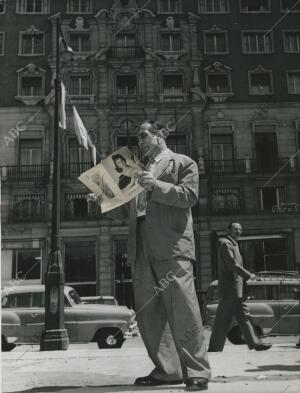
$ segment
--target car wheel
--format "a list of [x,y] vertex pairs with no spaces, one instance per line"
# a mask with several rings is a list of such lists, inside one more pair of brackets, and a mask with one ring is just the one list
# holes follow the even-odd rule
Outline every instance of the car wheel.
[[[235,326],[228,332],[227,337],[228,339],[232,344],[239,345],[245,344],[245,341],[240,329],[239,326]],[[254,330],[256,334],[258,337],[262,337],[263,336],[263,332],[261,328],[259,326],[255,325],[253,325]]]
[[110,348],[121,348],[124,341],[123,333],[121,331],[114,329],[106,329],[98,332],[96,339],[99,349]]
[[2,336],[1,344],[2,350],[1,348],[2,352],[8,352],[12,350],[17,346],[14,344],[7,343],[6,337]]

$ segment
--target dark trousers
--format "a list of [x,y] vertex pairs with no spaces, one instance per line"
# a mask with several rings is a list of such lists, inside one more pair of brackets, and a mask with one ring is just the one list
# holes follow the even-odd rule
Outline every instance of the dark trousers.
[[158,260],[151,255],[151,251],[147,244],[144,224],[138,224],[137,257],[134,265],[133,278],[136,316],[141,335],[150,358],[155,366],[150,375],[157,379],[167,381],[181,379],[185,380],[189,377],[201,377],[209,379],[211,374],[207,354],[207,349],[197,296],[195,291],[192,264],[189,260],[180,261],[174,260]]
[[245,341],[249,348],[253,348],[262,342],[260,340],[257,336],[251,323],[250,314],[248,307],[243,299],[232,296],[220,300],[217,311],[215,321],[213,326],[211,338],[210,337],[209,351],[214,352],[223,351],[228,331],[234,316],[244,337]]

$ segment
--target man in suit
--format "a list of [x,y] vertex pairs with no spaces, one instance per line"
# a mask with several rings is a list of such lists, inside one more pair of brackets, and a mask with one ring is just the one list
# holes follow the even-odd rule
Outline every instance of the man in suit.
[[138,181],[145,190],[131,203],[128,245],[128,258],[132,263],[136,313],[139,329],[150,358],[154,364],[154,368],[150,374],[136,379],[135,385],[144,386],[153,386],[185,383],[188,390],[206,390],[211,375],[199,306],[194,286],[193,267],[192,262],[195,258],[195,250],[191,209],[196,204],[198,197],[198,169],[196,163],[189,157],[175,153],[166,147],[168,132],[161,124],[148,121],[142,124],[138,136],[138,142],[142,155],[148,157],[149,161],[145,171],[141,172]]
[[227,237],[221,240],[219,252],[219,295],[220,299],[213,328],[208,351],[213,352],[223,351],[224,346],[228,330],[234,316],[240,328],[248,347],[257,351],[270,349],[271,345],[262,342],[256,334],[251,323],[250,314],[243,295],[247,279],[255,280],[256,276],[244,268],[242,258],[237,241],[240,237],[242,233],[242,228],[240,223],[230,223],[228,227],[228,233]]

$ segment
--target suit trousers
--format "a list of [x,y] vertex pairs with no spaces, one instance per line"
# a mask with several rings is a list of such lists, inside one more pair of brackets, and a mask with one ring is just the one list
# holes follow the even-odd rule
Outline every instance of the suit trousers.
[[138,223],[137,240],[137,255],[133,272],[133,283],[135,299],[136,315],[140,333],[146,347],[148,354],[155,366],[150,375],[154,378],[165,381],[183,379],[184,381],[189,377],[201,377],[210,379],[211,374],[200,311],[195,289],[192,264],[190,260],[159,260],[153,257],[148,244],[145,223]]
[[238,324],[244,337],[246,343],[249,347],[251,349],[261,343],[260,339],[257,336],[252,325],[250,317],[250,312],[247,305],[243,299],[233,295],[227,297],[221,298],[218,307],[210,341],[209,347],[209,351],[214,352],[223,351],[228,331],[234,316]]

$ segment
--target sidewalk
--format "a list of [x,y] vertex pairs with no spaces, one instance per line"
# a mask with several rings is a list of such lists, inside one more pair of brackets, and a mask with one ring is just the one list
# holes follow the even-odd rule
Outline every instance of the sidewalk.
[[[2,392],[22,392],[26,391],[35,392],[74,392],[78,393],[87,392],[109,392],[113,393],[122,392],[159,392],[163,393],[184,391],[184,385],[166,386],[155,388],[140,388],[132,385],[136,377],[147,375],[152,368],[152,364],[139,337],[128,338],[121,349],[109,350],[99,350],[96,343],[85,345],[71,345],[68,351],[40,352],[38,347],[23,346],[17,348],[11,352],[2,353]],[[288,342],[275,343],[270,350],[261,352],[250,351],[244,346],[226,345],[224,353],[210,353],[209,357],[214,377],[209,385],[208,393],[269,393],[300,393],[300,350],[295,347],[297,337],[290,337]]]

